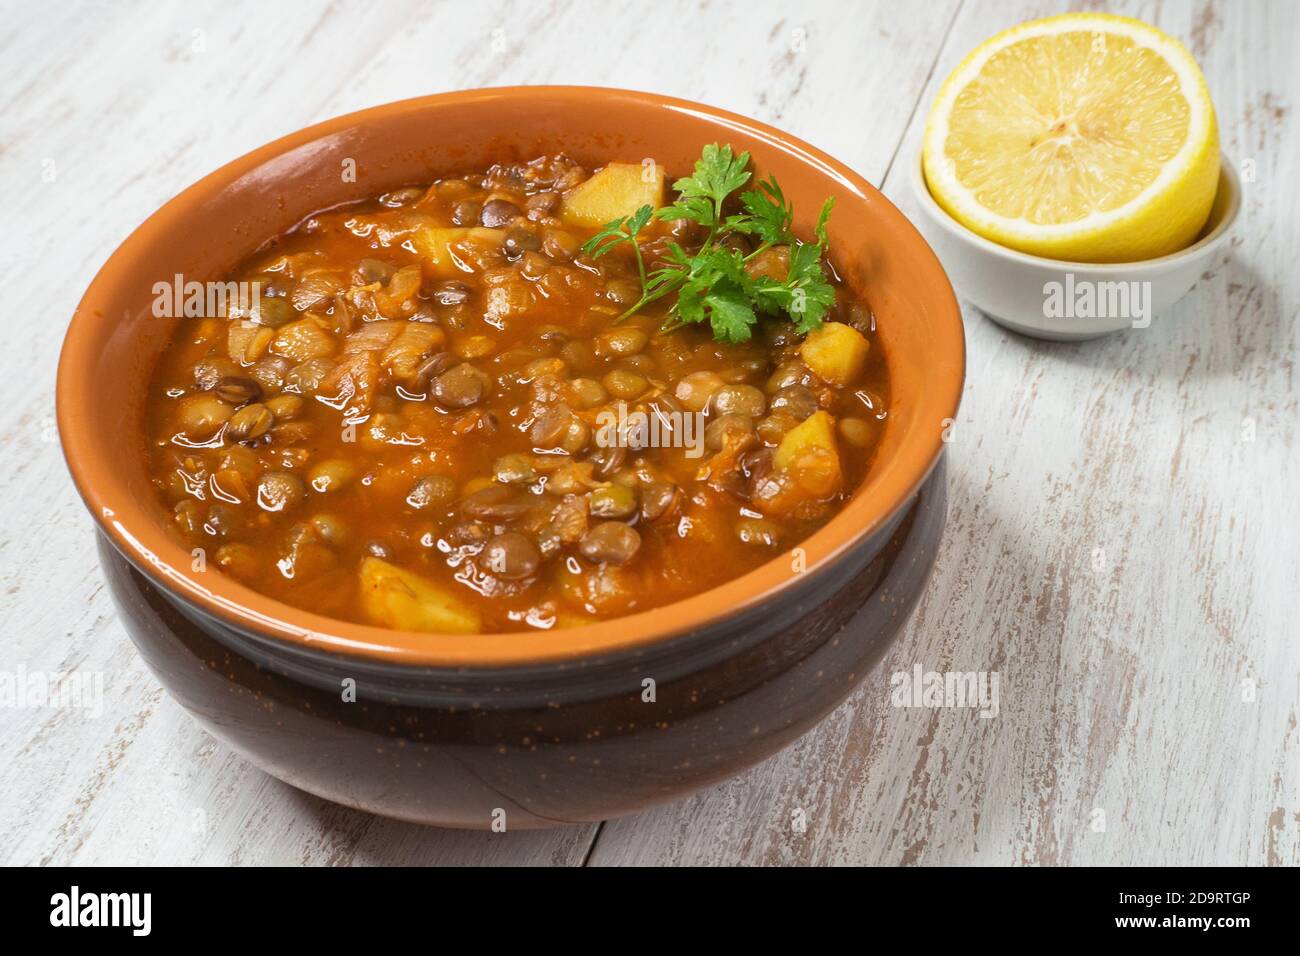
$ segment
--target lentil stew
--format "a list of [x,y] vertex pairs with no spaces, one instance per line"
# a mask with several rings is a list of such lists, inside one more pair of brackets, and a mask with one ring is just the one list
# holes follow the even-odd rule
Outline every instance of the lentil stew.
[[[213,566],[272,598],[338,618],[408,630],[465,633],[574,626],[671,603],[741,575],[790,550],[829,519],[867,475],[888,407],[890,380],[868,303],[827,268],[833,295],[822,321],[805,330],[785,315],[762,315],[745,341],[718,341],[716,328],[679,321],[669,296],[643,304],[646,276],[671,265],[675,248],[697,251],[716,235],[692,219],[658,219],[605,255],[590,243],[616,219],[667,206],[663,171],[614,161],[593,173],[560,154],[453,176],[316,214],[262,248],[228,279],[257,290],[251,301],[184,322],[154,372],[146,407],[149,471],[183,541]],[[784,279],[800,246],[732,233],[722,239],[750,276]]]

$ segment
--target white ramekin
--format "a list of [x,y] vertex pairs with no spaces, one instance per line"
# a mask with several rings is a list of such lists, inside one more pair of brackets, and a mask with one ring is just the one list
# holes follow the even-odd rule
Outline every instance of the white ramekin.
[[912,189],[921,214],[916,223],[941,260],[958,293],[999,324],[1026,335],[1055,340],[1082,340],[1129,328],[1143,328],[1187,294],[1227,240],[1241,207],[1241,184],[1235,168],[1225,155],[1222,159],[1218,191],[1211,214],[1200,238],[1193,245],[1165,257],[1130,263],[1100,264],[1055,260],[1030,255],[1000,245],[971,232],[940,207],[927,188],[919,149],[911,164]]

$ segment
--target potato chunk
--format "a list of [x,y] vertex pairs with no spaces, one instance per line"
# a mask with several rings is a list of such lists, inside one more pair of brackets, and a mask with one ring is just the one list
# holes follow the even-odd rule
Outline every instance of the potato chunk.
[[789,474],[798,488],[810,498],[825,498],[838,492],[842,488],[843,476],[835,435],[835,421],[829,413],[819,410],[788,433],[777,448],[772,461],[776,468]]
[[424,260],[427,273],[439,278],[453,278],[463,273],[456,263],[457,258],[464,260],[454,247],[465,242],[480,244],[487,247],[499,248],[504,240],[506,230],[477,227],[441,227],[423,226],[411,234],[411,241]]
[[657,208],[663,205],[664,185],[664,172],[660,166],[647,164],[611,163],[590,178],[567,192],[562,201],[560,217],[570,224],[595,228],[621,217],[630,215],[645,204]]
[[361,597],[367,615],[378,625],[403,630],[449,633],[478,633],[481,628],[480,617],[475,609],[464,603],[444,588],[421,576],[374,557],[368,557],[363,560],[360,570]]
[[835,386],[844,386],[852,383],[861,372],[869,350],[869,342],[855,329],[843,323],[827,322],[807,334],[799,352],[806,365],[822,380]]

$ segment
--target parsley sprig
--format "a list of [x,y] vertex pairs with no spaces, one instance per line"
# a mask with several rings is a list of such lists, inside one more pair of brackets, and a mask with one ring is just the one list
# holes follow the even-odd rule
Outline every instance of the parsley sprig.
[[[679,197],[673,204],[656,210],[646,204],[631,215],[609,222],[582,247],[585,253],[596,259],[627,243],[632,248],[643,293],[616,321],[622,321],[656,300],[677,293],[664,328],[708,321],[717,340],[737,343],[749,340],[760,315],[787,315],[802,334],[816,329],[834,304],[836,296],[822,265],[828,241],[826,228],[834,198],[826,199],[815,228],[816,242],[804,242],[792,234],[794,212],[774,176],[739,194],[741,212],[724,216],[723,207],[728,197],[750,181],[748,151],[735,156],[730,146],[705,146],[691,176],[677,180],[673,186]],[[648,273],[638,235],[654,220],[693,220],[708,231],[699,251],[691,253],[675,242],[667,243],[666,264]],[[788,268],[784,279],[750,274],[746,265],[774,246],[788,246]],[[758,243],[747,255],[723,242],[730,235],[750,236]]]

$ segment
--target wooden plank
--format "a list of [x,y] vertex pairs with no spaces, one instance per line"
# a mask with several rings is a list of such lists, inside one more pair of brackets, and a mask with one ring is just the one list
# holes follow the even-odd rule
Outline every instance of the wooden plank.
[[[1230,258],[1212,265],[1190,298],[1145,329],[1086,344],[1049,344],[1012,335],[966,307],[970,368],[952,459],[950,523],[934,579],[910,627],[878,672],[822,726],[747,776],[684,803],[606,825],[592,854],[591,864],[853,863],[864,864],[1293,864],[1300,860],[1300,762],[1297,726],[1300,650],[1290,599],[1300,578],[1296,355],[1298,196],[1289,158],[1300,153],[1293,100],[1300,85],[1292,40],[1300,30],[1297,9],[1284,3],[1221,3],[1106,4],[1154,23],[1190,43],[1210,79],[1227,154],[1257,167]],[[907,172],[936,86],[967,51],[996,30],[1057,9],[1052,4],[968,2],[962,8],[885,191],[909,211]],[[1001,714],[983,721],[971,711],[891,708],[889,677],[918,663],[927,670],[998,671]],[[790,825],[795,810],[806,813],[806,833]]]

